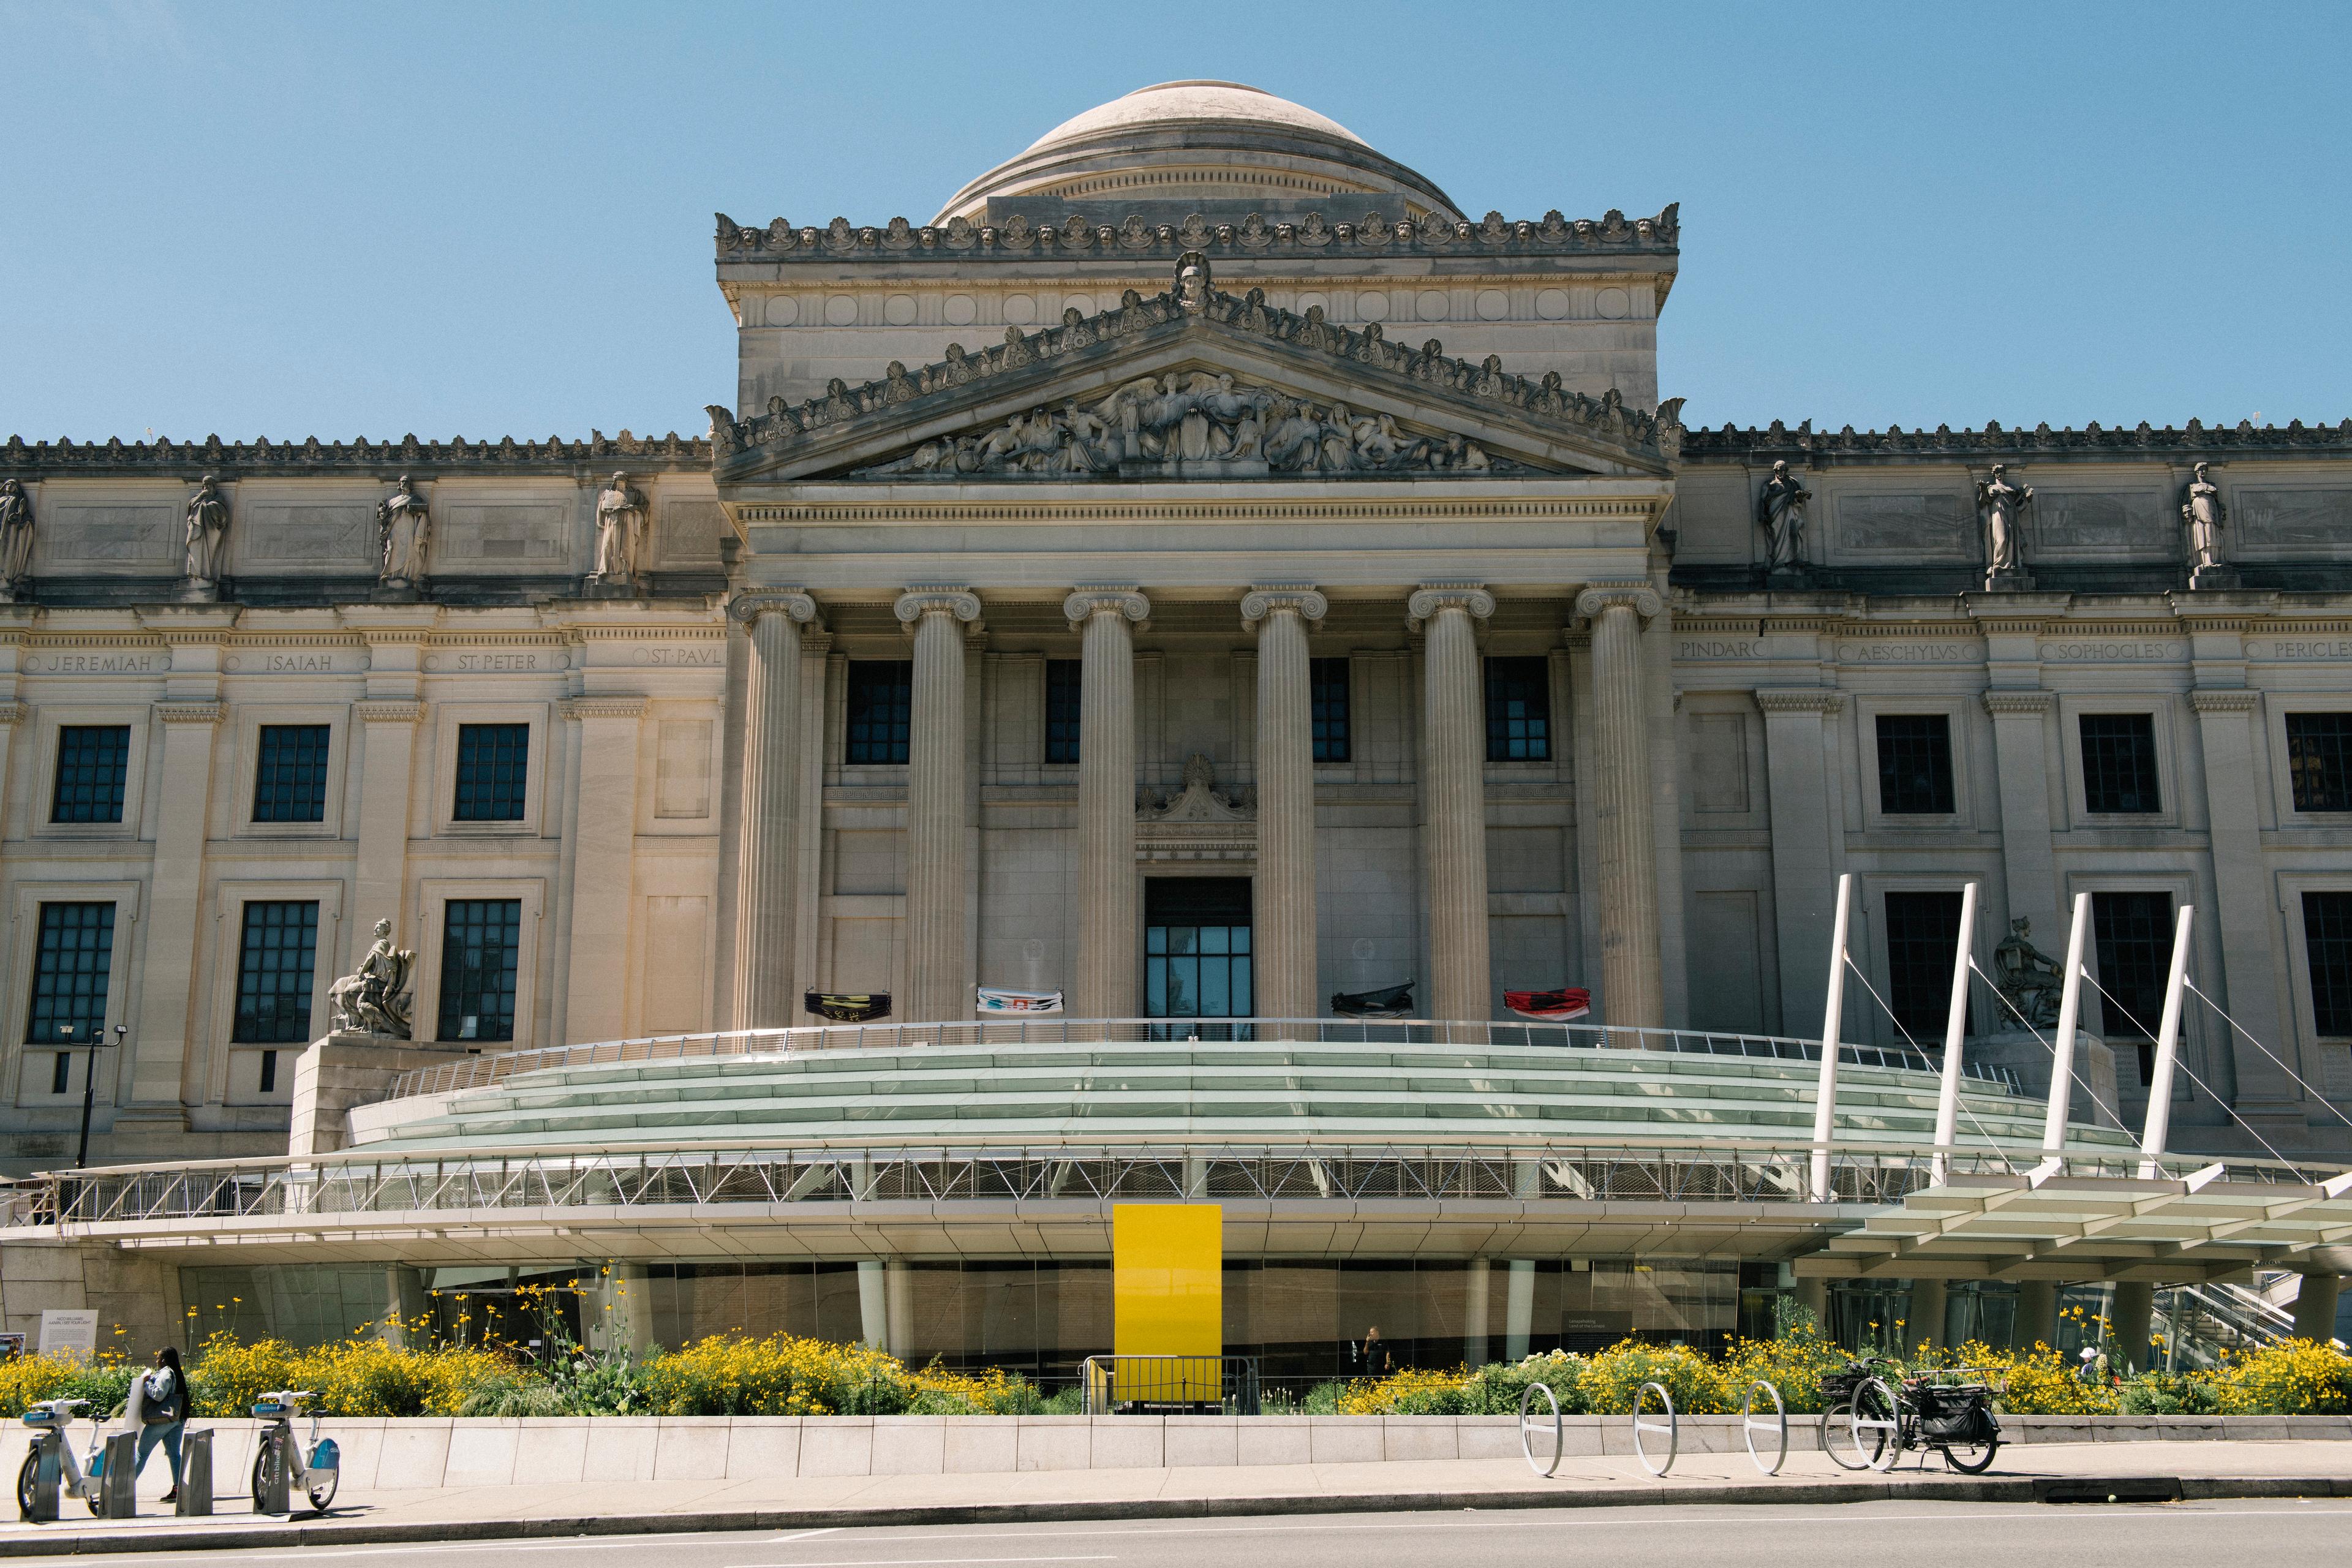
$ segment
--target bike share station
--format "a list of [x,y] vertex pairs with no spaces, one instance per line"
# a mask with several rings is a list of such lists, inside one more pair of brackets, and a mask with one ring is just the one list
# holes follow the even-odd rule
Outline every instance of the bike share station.
[[[60,1399],[33,1405],[21,1418],[36,1433],[20,1471],[17,1489],[20,1518],[27,1523],[55,1522],[65,1497],[82,1500],[97,1518],[123,1521],[136,1517],[137,1429],[106,1434],[102,1418],[93,1418],[89,1447],[77,1454],[68,1429],[89,1407],[88,1400]],[[278,1391],[261,1395],[252,1413],[265,1423],[257,1437],[250,1493],[255,1514],[289,1517],[298,1495],[319,1515],[329,1510],[340,1479],[340,1449],[334,1439],[320,1437],[318,1415],[304,1408],[316,1395],[309,1391]],[[214,1514],[214,1430],[185,1431],[173,1512],[180,1517],[205,1517]],[[307,1442],[296,1442],[292,1424],[306,1413],[311,1417]]]

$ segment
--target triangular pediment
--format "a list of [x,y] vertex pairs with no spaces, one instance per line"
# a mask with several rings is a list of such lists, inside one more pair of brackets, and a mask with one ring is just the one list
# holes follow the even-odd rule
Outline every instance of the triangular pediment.
[[1495,357],[1480,364],[1389,343],[1376,325],[1358,332],[1266,307],[1255,289],[1245,300],[1209,291],[1129,297],[1122,308],[1028,335],[1009,328],[1003,344],[975,354],[951,346],[945,360],[912,372],[894,363],[883,379],[854,389],[835,380],[825,397],[793,405],[776,398],[766,412],[743,421],[713,407],[715,470],[723,486],[790,482],[1080,483],[1119,479],[1475,479],[1516,475],[1664,477],[1679,437],[1678,400],[1651,415],[1565,390],[1557,374],[1536,380],[1505,374]]

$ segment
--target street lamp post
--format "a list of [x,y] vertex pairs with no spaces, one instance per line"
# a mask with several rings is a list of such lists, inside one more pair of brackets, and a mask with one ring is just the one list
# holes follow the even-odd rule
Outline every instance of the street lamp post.
[[[127,1033],[127,1025],[118,1024],[113,1026],[114,1041],[107,1042],[103,1026],[90,1031],[86,1038],[89,1048],[76,1166],[79,1170],[86,1167],[94,1103],[97,1049],[110,1044],[121,1047]],[[69,1037],[77,1031],[78,1026],[65,1025],[59,1026],[59,1033]]]

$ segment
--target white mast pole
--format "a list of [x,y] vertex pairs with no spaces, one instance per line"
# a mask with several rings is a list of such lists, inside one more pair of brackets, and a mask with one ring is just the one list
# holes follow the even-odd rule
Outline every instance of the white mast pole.
[[1944,1047],[1933,1159],[1933,1180],[1940,1185],[1949,1173],[1948,1151],[1956,1142],[1958,1111],[1962,1079],[1962,1058],[1969,994],[1969,974],[1976,922],[1978,884],[1972,880],[1964,886]]
[[2087,892],[2075,895],[2069,941],[2042,1144],[2043,1154],[2053,1157],[2063,1153],[2071,1100],[2075,1037],[2078,1023],[2084,947],[2089,927],[2091,897]]
[[2144,1158],[2139,1173],[2143,1179],[2158,1179],[2168,1133],[2169,1109],[2177,1061],[2179,1028],[2184,998],[2193,908],[2184,903],[2178,912],[2175,942],[2168,973],[2166,997],[2157,1042],[2142,1146]]
[[1843,982],[1846,965],[1851,875],[1839,875],[1830,971],[1828,978],[1811,1172],[1811,1195],[1815,1202],[1829,1202],[1832,1194],[1830,1144],[1833,1130]]

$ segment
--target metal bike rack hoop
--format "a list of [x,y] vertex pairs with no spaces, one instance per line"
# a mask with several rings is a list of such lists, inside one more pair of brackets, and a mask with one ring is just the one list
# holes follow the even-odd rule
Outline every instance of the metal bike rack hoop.
[[[1752,1461],[1767,1477],[1777,1475],[1786,1460],[1789,1444],[1786,1405],[1774,1384],[1759,1378],[1750,1384],[1743,1398],[1742,1421],[1744,1440]],[[1769,1463],[1758,1448],[1758,1432],[1772,1433],[1776,1447]],[[1758,1416],[1756,1403],[1759,1389],[1769,1397],[1773,1415],[1769,1417]]]
[[[1885,1379],[1874,1376],[1866,1379],[1855,1388],[1851,1425],[1854,1456],[1870,1468],[1881,1472],[1890,1469],[1902,1451],[1901,1407],[1896,1394]],[[1874,1454],[1864,1452],[1864,1434],[1866,1430],[1882,1434],[1880,1444]],[[1864,1416],[1865,1402],[1874,1391],[1881,1403],[1875,1406],[1885,1414]]]
[[[1561,1413],[1556,1397],[1548,1384],[1532,1382],[1523,1392],[1519,1412],[1519,1429],[1524,1457],[1538,1475],[1548,1478],[1555,1474],[1563,1453],[1564,1435]],[[1538,1460],[1538,1443],[1549,1436],[1549,1459]],[[1538,1394],[1541,1396],[1542,1412],[1536,1410]]]
[[[1645,1468],[1653,1475],[1662,1477],[1671,1469],[1678,1451],[1678,1421],[1670,1394],[1661,1383],[1650,1382],[1641,1385],[1633,1404],[1633,1440],[1635,1452]],[[1654,1463],[1643,1441],[1644,1432],[1665,1433],[1666,1448],[1663,1462]],[[1644,1420],[1644,1409],[1648,1397],[1654,1391],[1663,1407],[1664,1421],[1657,1422]]]

